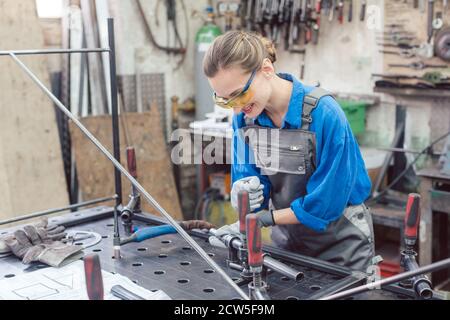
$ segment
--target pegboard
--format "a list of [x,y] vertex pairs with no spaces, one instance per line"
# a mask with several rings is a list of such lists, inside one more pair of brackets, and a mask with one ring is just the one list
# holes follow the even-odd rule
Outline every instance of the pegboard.
[[[384,27],[378,38],[378,43],[395,43],[391,37],[403,37],[410,38],[402,40],[418,46],[427,43],[428,39],[427,21],[428,19],[428,1],[424,0],[418,0],[418,7],[414,9],[414,0],[405,1],[393,0],[384,1]],[[450,63],[440,59],[436,56],[429,58],[418,56],[410,57],[406,57],[394,54],[385,54],[383,56],[383,73],[392,74],[398,74],[410,76],[423,76],[425,72],[439,71],[445,76],[450,77]],[[434,17],[442,15],[443,27],[450,26],[450,7],[444,8],[442,0],[434,1]],[[427,68],[419,70],[415,70],[411,68],[393,66],[389,66],[393,64],[403,64],[405,65],[420,61],[432,65],[444,66],[440,68]],[[380,45],[380,50],[397,51],[401,50],[396,46],[384,47]],[[402,78],[401,83],[417,83],[418,80],[403,80]],[[404,33],[395,35],[389,31],[397,30]]]
[[130,112],[138,112],[137,89],[137,82],[140,82],[140,91],[142,107],[142,111],[149,111],[152,102],[156,102],[159,109],[164,132],[167,141],[166,105],[165,90],[165,77],[163,73],[148,73],[150,74],[128,75],[124,75],[118,76],[118,90],[122,93],[124,108],[125,111]]

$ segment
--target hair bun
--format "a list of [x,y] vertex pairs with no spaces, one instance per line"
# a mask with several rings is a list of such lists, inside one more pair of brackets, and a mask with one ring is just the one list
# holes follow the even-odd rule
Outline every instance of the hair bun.
[[277,60],[276,52],[276,49],[272,41],[265,37],[261,36],[259,36],[260,39],[266,49],[268,55],[267,58],[271,60],[272,64],[273,63]]

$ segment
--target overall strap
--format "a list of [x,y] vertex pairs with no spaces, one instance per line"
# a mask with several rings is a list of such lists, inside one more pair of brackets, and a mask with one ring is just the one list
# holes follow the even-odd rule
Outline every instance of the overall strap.
[[332,94],[324,89],[320,88],[321,87],[316,87],[309,93],[305,95],[303,103],[302,114],[302,120],[301,129],[305,130],[309,130],[309,127],[312,122],[312,118],[311,114],[312,112],[317,106],[320,99],[325,96],[332,96]]

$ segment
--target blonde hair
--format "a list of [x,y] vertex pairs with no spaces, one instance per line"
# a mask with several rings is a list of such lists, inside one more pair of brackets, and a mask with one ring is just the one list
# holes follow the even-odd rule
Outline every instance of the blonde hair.
[[225,69],[230,67],[239,66],[246,72],[250,72],[261,67],[264,59],[268,58],[273,64],[276,60],[276,51],[272,42],[258,34],[241,31],[230,31],[218,37],[217,37],[209,48],[203,60],[203,70],[205,75],[209,78],[214,77],[220,69]]

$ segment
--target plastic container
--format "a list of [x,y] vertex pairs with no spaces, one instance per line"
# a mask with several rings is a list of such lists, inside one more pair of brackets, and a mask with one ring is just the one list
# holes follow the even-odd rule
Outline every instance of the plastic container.
[[365,121],[366,109],[367,105],[364,103],[355,101],[343,100],[337,100],[342,108],[350,124],[352,130],[355,135],[359,134],[364,133],[365,129]]

